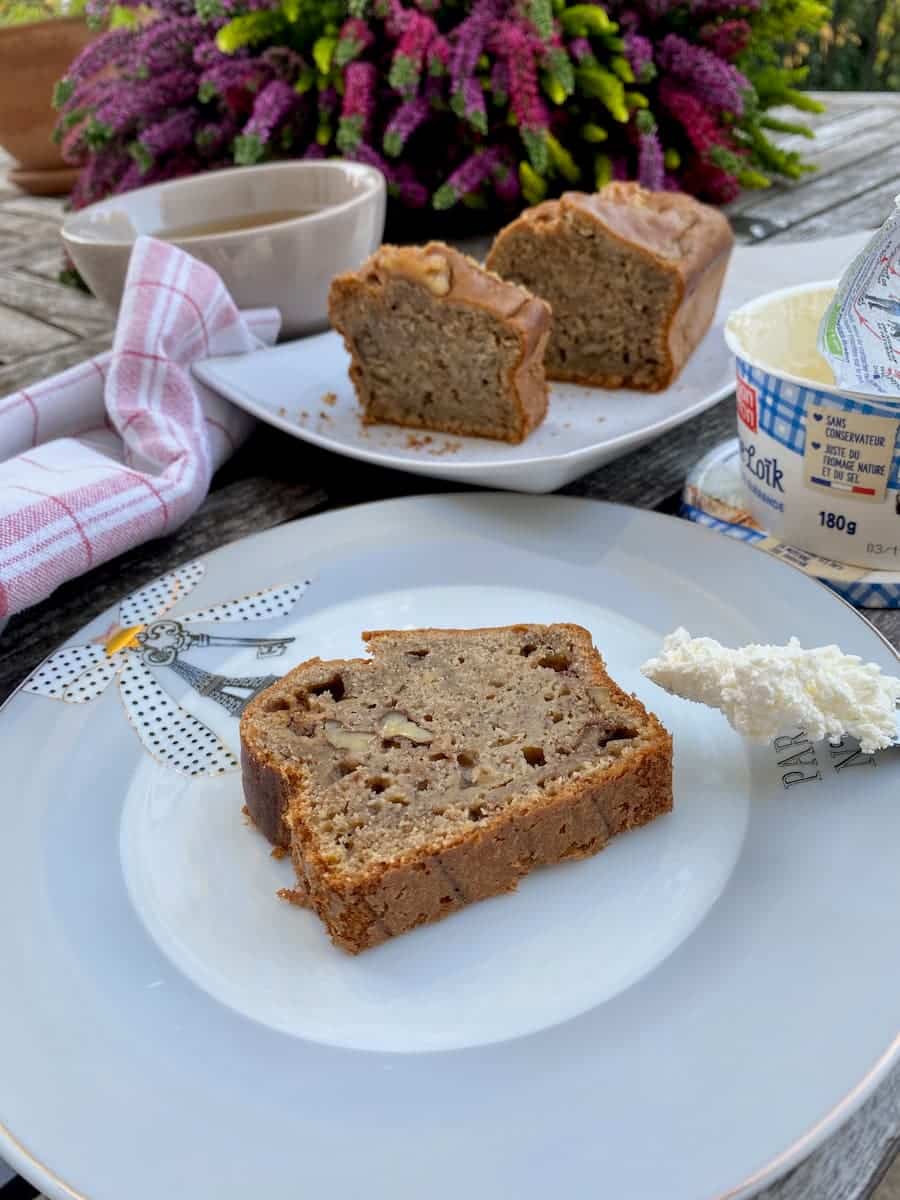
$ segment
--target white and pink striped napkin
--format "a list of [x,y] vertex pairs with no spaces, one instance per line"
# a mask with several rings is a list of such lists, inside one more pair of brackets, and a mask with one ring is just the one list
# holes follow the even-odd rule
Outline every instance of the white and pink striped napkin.
[[203,386],[190,372],[192,362],[211,356],[249,352],[275,341],[281,320],[276,309],[239,312],[216,272],[172,246],[143,236],[137,240],[131,258],[112,351],[0,400],[0,621],[50,595],[59,585],[145,541],[173,531],[194,512],[206,496],[213,473],[243,441],[254,424],[250,417]]

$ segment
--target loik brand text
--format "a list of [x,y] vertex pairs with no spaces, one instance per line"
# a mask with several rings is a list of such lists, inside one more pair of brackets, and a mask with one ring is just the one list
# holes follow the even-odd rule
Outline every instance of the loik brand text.
[[784,493],[783,479],[784,473],[777,460],[774,456],[762,456],[758,454],[756,446],[741,440],[740,447],[744,468],[755,478],[778,492]]

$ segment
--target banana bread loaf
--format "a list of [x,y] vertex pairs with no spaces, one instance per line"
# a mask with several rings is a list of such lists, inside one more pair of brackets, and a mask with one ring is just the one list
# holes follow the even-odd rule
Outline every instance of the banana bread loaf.
[[529,209],[497,235],[487,260],[488,266],[505,278],[516,281],[548,301],[553,311],[553,326],[546,357],[548,377],[608,388],[626,387],[654,391],[670,386],[712,322],[733,243],[732,233],[725,215],[685,194],[647,191],[633,183],[612,183],[593,195],[572,192]]
[[547,404],[544,352],[552,318],[547,305],[516,285],[501,280],[464,255],[434,241],[423,247],[382,246],[358,271],[335,277],[329,295],[330,322],[342,335],[351,360],[350,375],[367,423],[386,422],[412,427],[519,442],[544,418]]
[[316,909],[336,945],[355,953],[476,900],[514,889],[519,879],[535,867],[596,853],[616,834],[644,824],[672,808],[671,739],[659,722],[609,678],[587,631],[575,625],[521,625],[497,629],[389,631],[363,634],[373,658],[303,663],[249,704],[241,720],[243,783],[248,811],[259,828],[276,844],[291,847],[298,884],[289,898]]

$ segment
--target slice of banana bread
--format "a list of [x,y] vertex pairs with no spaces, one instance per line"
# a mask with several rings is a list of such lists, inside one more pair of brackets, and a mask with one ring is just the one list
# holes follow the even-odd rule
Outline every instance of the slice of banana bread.
[[544,352],[552,318],[548,306],[522,289],[493,275],[467,256],[434,241],[423,247],[382,246],[358,271],[334,278],[328,303],[331,322],[342,335],[351,360],[350,373],[366,423],[386,422],[412,427],[519,442],[544,418],[547,404]]
[[315,908],[336,945],[355,953],[479,899],[514,889],[519,879],[537,866],[594,854],[618,833],[646,823],[672,808],[672,741],[657,719],[609,678],[587,631],[575,625],[517,625],[498,629],[387,631],[364,634],[372,659],[305,662],[251,702],[241,720],[243,783],[248,812],[271,841],[291,848],[299,886],[290,898]]
[[548,377],[608,388],[626,387],[656,392],[670,385],[704,335],[713,318],[734,239],[725,215],[685,194],[647,191],[633,183],[612,183],[593,195],[572,192],[529,209],[499,233],[487,259],[488,266],[505,278],[516,281],[548,301],[553,311],[553,326],[545,360]]

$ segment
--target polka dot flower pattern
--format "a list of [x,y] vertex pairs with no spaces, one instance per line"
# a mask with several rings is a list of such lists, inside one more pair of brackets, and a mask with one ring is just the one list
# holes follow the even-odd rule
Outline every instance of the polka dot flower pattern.
[[239,768],[237,757],[216,733],[169,695],[163,684],[174,673],[201,697],[217,703],[237,719],[250,699],[279,678],[264,671],[241,676],[216,674],[194,652],[223,647],[246,647],[259,660],[280,657],[294,639],[290,637],[252,637],[204,632],[194,626],[270,621],[288,616],[310,583],[305,581],[274,587],[172,617],[171,610],[198,585],[206,571],[203,563],[194,561],[174,570],[126,597],[120,605],[118,620],[91,642],[56,651],[33,674],[23,687],[26,692],[77,705],[97,699],[115,679],[127,718],[145,748],[160,764],[187,775],[219,775]]

